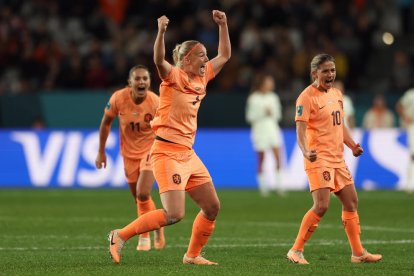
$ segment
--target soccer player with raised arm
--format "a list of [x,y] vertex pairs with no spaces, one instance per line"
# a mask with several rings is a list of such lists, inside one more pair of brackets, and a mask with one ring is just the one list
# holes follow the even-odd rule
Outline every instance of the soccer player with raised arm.
[[174,66],[165,60],[165,49],[164,36],[170,20],[165,16],[158,18],[158,32],[154,45],[154,61],[162,82],[160,86],[160,104],[155,117],[151,125],[156,134],[156,139],[151,150],[151,159],[155,177],[159,186],[159,190],[163,208],[145,214],[123,228],[110,231],[110,253],[114,263],[119,263],[121,259],[121,251],[125,241],[136,235],[176,223],[183,219],[185,212],[185,191],[201,209],[194,221],[189,246],[182,260],[183,264],[210,265],[218,264],[208,260],[201,255],[201,251],[208,241],[214,229],[216,220],[220,207],[220,203],[209,172],[192,148],[197,128],[197,116],[201,101],[206,95],[206,84],[218,74],[231,55],[231,48],[228,30],[226,13],[216,10],[212,10],[212,18],[219,27],[218,55],[209,61],[205,46],[197,41],[189,40],[177,45],[173,51]]

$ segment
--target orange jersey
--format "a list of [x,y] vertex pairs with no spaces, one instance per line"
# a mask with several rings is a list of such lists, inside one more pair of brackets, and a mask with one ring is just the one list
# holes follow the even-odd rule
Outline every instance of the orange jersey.
[[305,169],[321,167],[339,168],[345,166],[344,156],[343,119],[344,115],[343,108],[343,97],[341,91],[335,88],[331,88],[325,93],[310,85],[301,93],[296,102],[296,112],[295,121],[302,121],[307,122],[306,137],[307,135],[307,146],[309,150],[316,150],[317,154],[317,161],[311,162],[305,158]]
[[131,88],[127,87],[126,88],[118,90],[112,95],[105,109],[105,114],[113,118],[118,115],[120,131],[120,147],[122,156],[133,159],[140,159],[145,158],[155,138],[155,135],[150,126],[150,122],[154,117],[157,108],[159,104],[159,97],[154,93],[150,91],[147,91],[147,95],[144,101],[138,105],[133,101]]
[[151,124],[153,129],[157,135],[172,142],[186,146],[190,149],[194,143],[195,134],[197,129],[197,115],[201,100],[206,96],[206,85],[215,75],[210,61],[206,65],[205,75],[202,77],[198,76],[192,80],[188,77],[187,73],[177,67],[172,67],[172,69],[166,78],[162,80],[160,87],[160,105],[157,111],[154,119]]

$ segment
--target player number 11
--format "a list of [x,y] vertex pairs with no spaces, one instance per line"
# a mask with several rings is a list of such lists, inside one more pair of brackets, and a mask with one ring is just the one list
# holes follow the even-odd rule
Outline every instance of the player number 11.
[[135,122],[130,122],[131,127],[132,131],[135,131],[136,128],[136,131],[140,131],[140,124],[139,122],[133,123]]

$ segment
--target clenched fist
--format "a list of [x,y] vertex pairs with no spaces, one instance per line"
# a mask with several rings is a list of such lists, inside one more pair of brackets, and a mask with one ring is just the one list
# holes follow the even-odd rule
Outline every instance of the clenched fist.
[[169,19],[164,15],[162,16],[157,19],[158,23],[158,28],[159,32],[166,32],[169,21]]

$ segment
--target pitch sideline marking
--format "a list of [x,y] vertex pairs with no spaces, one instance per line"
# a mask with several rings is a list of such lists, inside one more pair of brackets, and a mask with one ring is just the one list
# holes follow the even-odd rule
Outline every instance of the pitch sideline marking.
[[[0,251],[42,251],[69,250],[73,251],[80,250],[87,250],[91,251],[98,250],[104,250],[108,248],[103,246],[90,246],[88,247],[0,247]],[[241,244],[209,244],[208,247],[213,248],[250,248],[248,247],[254,248],[277,247],[287,247],[291,246],[291,243],[282,243],[256,244],[248,244],[245,243]],[[363,244],[414,244],[414,240],[394,240],[390,241],[376,240],[365,240]],[[314,242],[309,242],[309,244],[318,245],[336,246],[338,245],[347,244],[347,240],[324,240],[326,241]],[[189,246],[186,244],[170,244],[167,248],[186,248]]]

